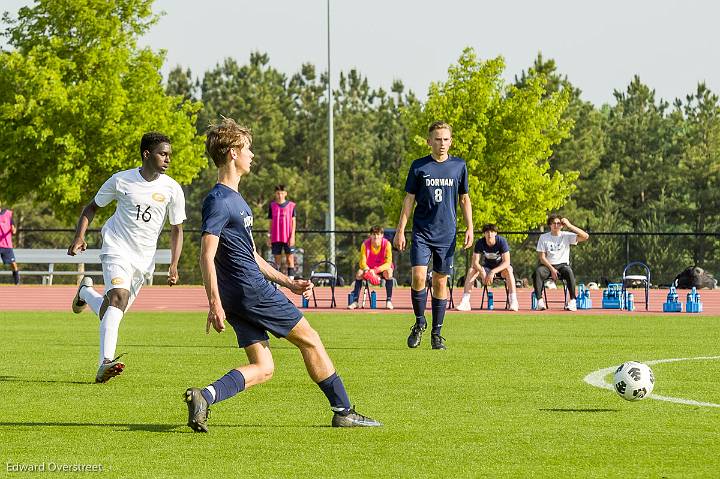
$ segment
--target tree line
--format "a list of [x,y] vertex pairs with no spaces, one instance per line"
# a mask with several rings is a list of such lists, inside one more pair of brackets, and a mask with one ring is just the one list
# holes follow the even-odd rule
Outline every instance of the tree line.
[[[542,228],[548,211],[559,211],[590,232],[702,233],[683,236],[596,236],[572,252],[578,275],[585,280],[617,279],[627,259],[646,261],[663,282],[693,263],[717,271],[720,111],[719,97],[702,84],[684,98],[668,103],[635,76],[625,89],[614,91],[615,104],[598,106],[582,99],[582,92],[560,73],[554,60],[540,56],[511,82],[505,81],[503,57],[480,59],[470,47],[449,63],[447,77],[431,84],[424,101],[397,79],[388,90],[375,86],[357,69],[339,73],[333,88],[336,230],[357,232],[337,236],[339,271],[349,277],[363,233],[376,223],[392,228],[397,220],[408,166],[413,159],[426,155],[425,132],[430,122],[441,119],[453,125],[453,154],[467,160],[475,227],[491,221],[510,234],[514,263],[521,276],[528,276],[535,263],[534,236],[521,233]],[[3,34],[8,45],[0,53],[0,129],[0,205],[15,207],[21,228],[72,227],[82,207],[111,173],[139,164],[138,140],[144,131],[161,130],[173,139],[173,163],[169,173],[185,186],[189,229],[200,228],[200,204],[215,180],[215,169],[203,155],[203,131],[223,114],[252,128],[255,163],[252,174],[242,181],[240,189],[255,213],[255,229],[267,229],[267,207],[275,184],[285,184],[298,209],[298,230],[325,230],[327,215],[327,74],[309,62],[292,75],[275,69],[267,53],[255,52],[245,61],[228,58],[199,76],[179,65],[162,79],[163,53],[137,46],[137,40],[157,19],[150,0],[116,0],[112,2],[41,0],[13,15],[5,14]],[[320,233],[298,234],[306,266],[327,255],[327,239]],[[181,267],[187,281],[198,281],[197,238],[189,235]],[[22,240],[35,246],[62,247],[71,240],[67,233],[27,234]],[[256,235],[257,246],[265,250],[265,236]],[[464,271],[464,255],[458,255],[458,271]],[[112,212],[107,207],[94,226]]]

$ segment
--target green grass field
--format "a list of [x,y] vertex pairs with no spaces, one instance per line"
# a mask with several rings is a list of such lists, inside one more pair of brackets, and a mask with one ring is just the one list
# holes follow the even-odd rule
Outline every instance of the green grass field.
[[[32,474],[8,474],[10,464],[102,464],[104,477],[651,477],[663,478],[718,477],[720,466],[720,408],[691,406],[649,399],[635,403],[625,402],[610,391],[590,386],[582,380],[588,373],[633,359],[641,361],[720,355],[720,316],[608,316],[448,315],[445,324],[448,351],[430,351],[428,336],[417,351],[404,346],[411,320],[405,315],[318,313],[307,316],[321,335],[359,411],[385,422],[382,428],[337,430],[329,427],[331,416],[325,397],[306,375],[299,352],[285,341],[272,340],[276,369],[273,380],[212,407],[209,434],[196,434],[186,427],[186,407],[181,397],[187,386],[204,386],[245,360],[231,333],[204,335],[204,314],[129,313],[122,324],[118,352],[126,352],[126,373],[104,385],[93,384],[97,351],[97,320],[91,314],[33,313],[0,313],[2,413],[0,420],[0,450],[4,474],[31,478]],[[657,394],[720,404],[720,360],[695,360],[654,365]]]

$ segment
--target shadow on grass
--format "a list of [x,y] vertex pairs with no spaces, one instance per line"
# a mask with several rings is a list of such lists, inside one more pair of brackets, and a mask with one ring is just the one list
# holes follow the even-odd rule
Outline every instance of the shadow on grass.
[[620,411],[619,409],[599,408],[541,408],[540,411],[557,412],[578,412],[587,413],[608,412],[616,412]]
[[176,424],[138,424],[116,423],[93,423],[71,422],[0,422],[0,427],[88,427],[101,427],[120,428],[120,430],[133,431],[162,432],[160,433],[176,432],[180,432],[175,430],[183,426]]
[[93,381],[75,381],[53,380],[36,379],[22,378],[11,376],[0,376],[0,382],[6,382],[29,383],[48,383],[71,384],[77,384],[81,385],[92,384],[96,383]]
[[[237,345],[199,345],[187,344],[183,345],[167,344],[123,344],[123,347],[153,348],[166,348],[189,349],[200,349],[204,348],[215,349],[237,349]],[[86,347],[87,344],[83,345],[79,344],[67,344],[68,346],[81,347]]]
[[[5,427],[104,427],[117,429],[122,432],[133,432],[138,431],[162,433],[183,433],[196,434],[186,426],[178,424],[138,424],[116,423],[98,423],[66,422],[0,422],[0,428]],[[331,425],[301,425],[285,424],[279,425],[257,424],[240,424],[228,425],[218,424],[212,425],[211,423],[210,429],[237,428],[331,428]]]
[[[172,345],[168,344],[164,345],[152,344],[127,344],[122,347],[126,347],[149,348],[149,349],[158,348],[194,349],[210,348],[211,349],[231,349],[235,350],[239,349],[237,345]],[[325,350],[383,350],[387,351],[404,350],[407,348],[397,347],[390,348],[386,347],[372,347],[368,346],[356,347],[336,347],[325,345]],[[271,343],[271,350],[297,350],[297,347],[288,343]]]

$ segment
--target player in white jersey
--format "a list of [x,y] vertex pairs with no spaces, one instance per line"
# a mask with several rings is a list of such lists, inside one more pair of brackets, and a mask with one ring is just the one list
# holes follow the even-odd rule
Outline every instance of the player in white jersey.
[[99,366],[95,381],[102,384],[122,372],[125,366],[115,355],[119,325],[123,316],[136,297],[147,275],[151,275],[154,270],[154,258],[157,242],[167,216],[171,225],[171,262],[168,275],[168,283],[171,287],[178,282],[178,262],[181,254],[183,239],[182,222],[186,219],[184,194],[180,186],[175,180],[164,174],[170,164],[172,151],[169,138],[159,133],[146,133],[142,138],[140,148],[143,166],[117,173],[104,183],[93,200],[84,208],[77,225],[75,237],[68,250],[68,255],[74,256],[86,249],[85,234],[98,209],[116,201],[116,209],[113,215],[102,228],[103,241],[101,255],[105,292],[104,297],[95,291],[91,277],[84,277],[73,300],[72,308],[75,313],[80,313],[87,304],[100,319],[100,343]]

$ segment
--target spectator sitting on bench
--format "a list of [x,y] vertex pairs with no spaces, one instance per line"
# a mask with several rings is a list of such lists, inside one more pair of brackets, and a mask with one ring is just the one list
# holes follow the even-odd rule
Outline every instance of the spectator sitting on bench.
[[[456,309],[462,311],[471,311],[470,299],[473,283],[479,275],[482,284],[491,286],[496,274],[500,274],[505,280],[508,290],[510,309],[517,312],[519,308],[516,293],[515,280],[510,260],[510,250],[507,240],[502,236],[497,235],[497,228],[495,224],[485,224],[482,229],[483,237],[476,242],[472,259],[472,265],[466,276],[462,300]],[[482,263],[479,261],[482,256]]]
[[363,242],[360,249],[359,262],[359,268],[357,271],[353,294],[354,301],[348,307],[348,309],[356,309],[358,306],[358,300],[360,296],[363,280],[366,279],[373,284],[379,284],[381,276],[386,280],[385,285],[387,294],[386,309],[393,309],[393,305],[391,300],[393,288],[393,264],[392,245],[384,236],[384,229],[380,226],[372,226],[369,238]]
[[[543,283],[550,277],[555,281],[560,278],[566,281],[570,299],[564,309],[575,312],[576,305],[575,277],[570,265],[570,246],[587,240],[589,236],[587,232],[571,224],[569,220],[557,214],[548,215],[547,223],[550,227],[550,232],[540,235],[536,249],[538,253],[540,263],[533,274],[534,291],[538,310],[548,309],[542,296]],[[572,231],[562,231],[563,226]]]

